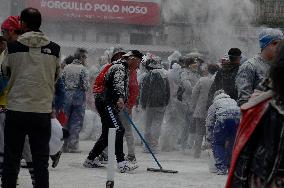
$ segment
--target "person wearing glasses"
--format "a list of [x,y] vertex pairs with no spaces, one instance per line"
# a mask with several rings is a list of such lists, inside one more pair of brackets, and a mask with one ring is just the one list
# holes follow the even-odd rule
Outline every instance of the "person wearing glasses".
[[270,28],[265,28],[267,29],[263,29],[259,35],[259,43],[261,52],[241,65],[238,72],[236,79],[236,84],[238,92],[238,105],[240,106],[248,101],[255,89],[258,90],[262,90],[264,89],[261,83],[267,76],[269,70],[271,66],[271,63],[274,58],[276,54],[276,50],[279,42],[284,38],[282,30]]

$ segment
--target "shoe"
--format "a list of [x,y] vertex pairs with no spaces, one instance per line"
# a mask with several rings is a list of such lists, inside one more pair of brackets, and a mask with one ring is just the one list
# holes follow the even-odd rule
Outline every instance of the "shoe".
[[101,164],[108,164],[108,156],[106,154],[102,153],[102,154],[98,156],[98,159]]
[[60,157],[61,157],[62,151],[60,151],[54,155],[52,155],[50,156],[52,160],[52,167],[54,168],[58,165]]
[[119,162],[117,166],[117,167],[120,172],[120,173],[124,173],[128,171],[132,171],[138,168],[139,166],[136,164],[131,163],[128,161],[121,161],[123,162]]
[[137,163],[137,161],[135,155],[127,155],[125,158],[125,160],[130,162],[133,163]]
[[93,159],[95,160],[86,159],[83,164],[84,167],[89,168],[98,168],[105,167],[99,162],[98,158]]

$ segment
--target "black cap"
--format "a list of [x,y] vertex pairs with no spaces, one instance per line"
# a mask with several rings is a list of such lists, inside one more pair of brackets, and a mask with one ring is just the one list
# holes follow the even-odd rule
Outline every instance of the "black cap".
[[122,56],[124,57],[128,57],[132,56],[136,57],[140,59],[142,59],[143,55],[140,51],[136,50],[132,50],[130,51],[124,55]]
[[238,48],[232,48],[228,51],[228,55],[234,57],[240,57],[242,53],[240,49]]

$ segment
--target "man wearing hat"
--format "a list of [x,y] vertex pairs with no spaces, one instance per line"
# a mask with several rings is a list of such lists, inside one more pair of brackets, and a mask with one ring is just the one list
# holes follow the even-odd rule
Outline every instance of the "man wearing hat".
[[271,62],[275,56],[277,47],[279,42],[284,39],[283,32],[277,29],[269,28],[265,28],[267,29],[263,29],[259,36],[259,41],[261,52],[257,55],[250,59],[241,66],[238,72],[236,79],[236,84],[238,92],[238,105],[240,106],[248,101],[255,89],[263,90],[263,86],[260,83],[267,77],[267,73],[271,66]]
[[[22,34],[20,20],[19,16],[10,16],[2,23],[1,28],[1,33],[6,44],[2,47],[6,47],[5,48],[1,55],[2,60],[0,60],[1,65],[2,67],[2,62],[6,56],[7,54],[7,43],[11,43],[17,40],[20,35]],[[5,113],[7,110],[7,97],[8,91],[6,87],[8,82],[8,77],[2,74],[3,72],[1,71],[1,81],[0,102],[0,176],[2,175],[3,165],[4,159],[3,161],[4,153],[4,137]],[[34,170],[32,166],[32,158],[30,152],[30,146],[27,138],[24,147],[23,154],[23,158],[24,158],[31,176],[32,182],[34,185]]]
[[[26,136],[28,136],[33,160],[32,165],[34,169],[34,176],[35,182],[34,186],[37,188],[49,188],[49,173],[48,169],[49,149],[49,141],[50,139],[52,103],[55,87],[55,83],[59,75],[60,63],[60,46],[55,43],[50,41],[40,30],[42,19],[41,13],[36,9],[32,8],[28,8],[21,11],[20,22],[21,28],[25,33],[19,36],[17,40],[7,44],[7,55],[2,65],[3,73],[9,77],[8,90],[8,99],[5,123],[5,140],[4,163],[2,181],[2,188],[16,188],[16,183],[19,171],[19,166],[22,155],[23,147]],[[2,26],[2,32],[5,36],[11,32],[11,27]]]
[[[166,107],[169,103],[170,97],[170,90],[169,81],[167,76],[164,70],[162,69],[161,60],[159,57],[153,56],[149,56],[146,60],[146,68],[148,72],[142,82],[141,87],[140,103],[142,107],[142,109],[146,111],[145,113],[146,117],[145,130],[145,138],[149,145],[151,149],[154,153],[158,153],[159,141],[160,133]],[[145,147],[144,151],[149,152]]]
[[123,147],[123,140],[125,129],[122,124],[119,116],[119,112],[125,109],[125,105],[128,99],[129,85],[129,71],[132,69],[137,69],[142,59],[142,55],[138,50],[133,50],[122,56],[125,57],[117,61],[107,69],[103,69],[99,74],[99,76],[106,71],[103,77],[103,85],[97,85],[97,91],[95,88],[95,104],[98,112],[101,118],[102,126],[102,133],[99,139],[95,144],[93,148],[90,152],[87,158],[83,164],[84,167],[89,168],[97,168],[102,166],[98,159],[98,157],[108,145],[108,132],[109,128],[116,128],[116,140],[115,151],[118,169],[122,173],[136,169],[138,166],[129,162],[125,160],[124,156]]
[[21,27],[19,19],[19,16],[10,16],[2,23],[1,28],[1,33],[5,39],[9,42],[11,42],[17,40],[18,36],[22,33],[21,31]]
[[239,69],[241,57],[241,50],[237,48],[231,48],[228,52],[227,57],[227,61],[223,58],[221,62],[221,68],[217,73],[215,77],[214,81],[211,86],[208,96],[208,108],[213,102],[213,97],[215,92],[219,90],[223,89],[227,95],[229,95],[231,99],[237,100],[238,98],[237,87],[236,89],[235,83],[236,77]]
[[[126,109],[124,109],[128,112],[129,116],[132,116],[132,110],[136,103],[138,95],[139,95],[139,87],[137,79],[137,69],[133,66],[129,71],[129,92],[128,99],[126,103]],[[125,135],[127,146],[128,154],[125,158],[126,160],[131,162],[136,163],[135,148],[135,140],[134,135],[132,130],[132,126],[129,122],[123,111],[121,111],[120,114],[120,119],[125,129]],[[124,57],[123,57],[126,53],[123,48],[117,47],[113,49],[113,54],[111,58],[111,63],[114,63],[122,58],[126,58]],[[107,163],[108,159],[107,151],[107,147],[100,156],[98,160],[102,163]]]

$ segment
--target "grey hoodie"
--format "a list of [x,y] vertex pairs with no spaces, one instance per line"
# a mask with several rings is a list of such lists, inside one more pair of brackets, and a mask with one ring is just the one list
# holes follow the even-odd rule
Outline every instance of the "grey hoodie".
[[50,113],[52,110],[52,103],[55,83],[58,77],[60,68],[60,46],[52,42],[41,32],[28,32],[20,36],[17,41],[8,44],[8,53],[4,61],[2,66],[4,74],[10,77],[8,85],[8,102],[7,107],[9,110],[25,112],[44,113]]

